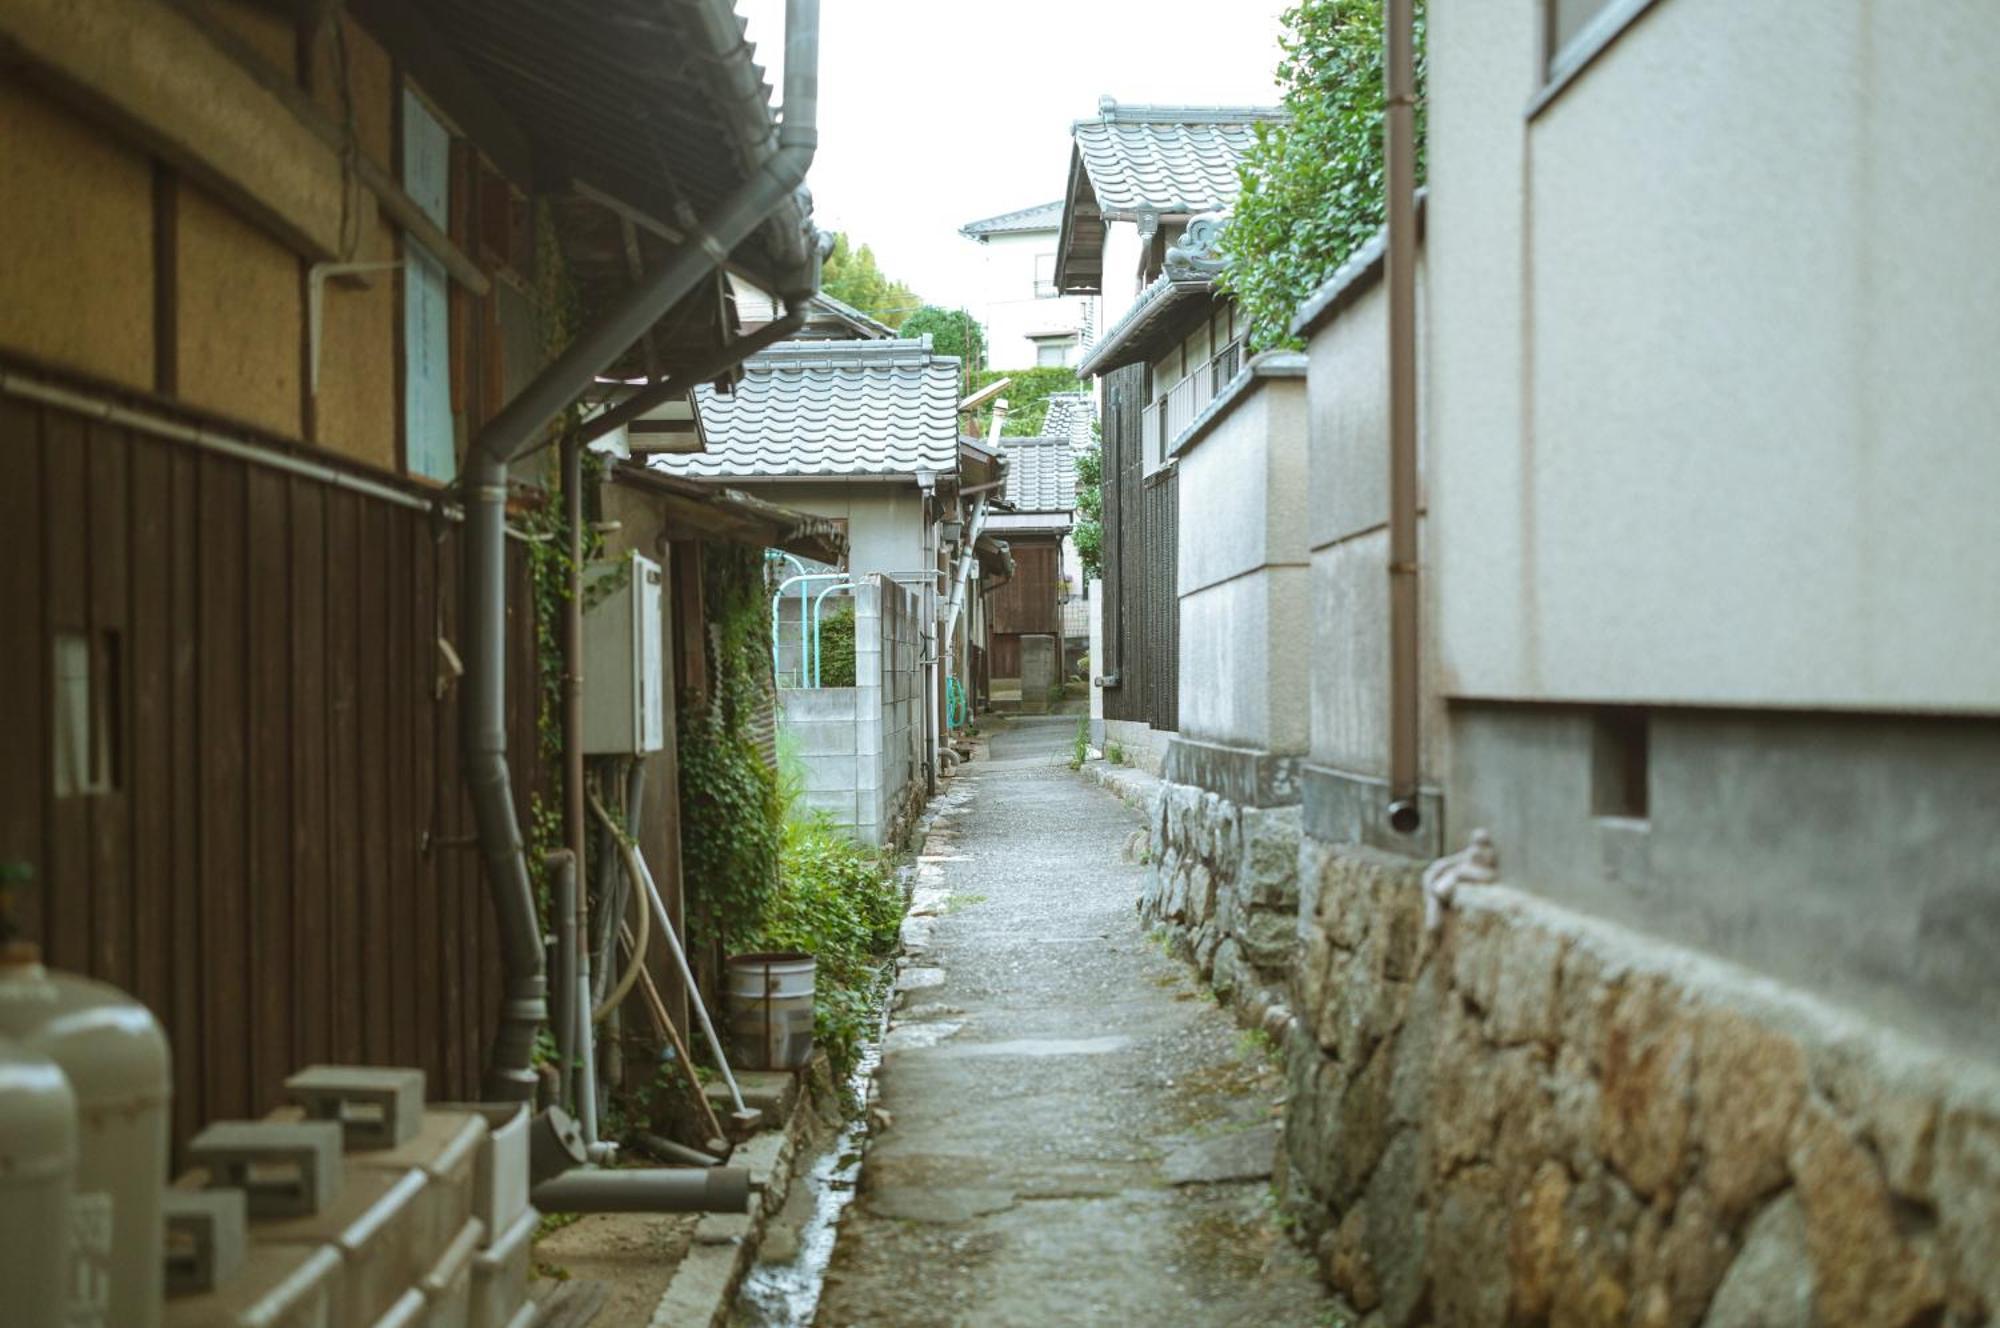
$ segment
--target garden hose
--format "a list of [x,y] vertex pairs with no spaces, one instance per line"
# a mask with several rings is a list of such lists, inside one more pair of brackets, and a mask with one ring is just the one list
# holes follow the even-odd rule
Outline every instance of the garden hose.
[[[593,1010],[591,1018],[593,1024],[600,1022],[625,999],[636,982],[644,966],[644,957],[650,937],[650,911],[641,901],[636,935],[626,969],[615,986]],[[595,791],[591,790],[588,796],[592,809],[611,835],[621,853],[627,860],[627,870],[631,873],[635,887],[627,891],[628,899],[639,900],[637,866],[632,860],[632,849],[624,833],[611,819]]]

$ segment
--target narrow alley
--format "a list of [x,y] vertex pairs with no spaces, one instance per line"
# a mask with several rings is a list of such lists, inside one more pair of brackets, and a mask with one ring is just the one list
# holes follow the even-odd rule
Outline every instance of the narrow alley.
[[1180,961],[1169,958],[1135,913],[1145,869],[1127,849],[1140,817],[1066,767],[1076,719],[1053,716],[1013,721],[961,778],[971,794],[932,829],[907,938],[910,952],[878,1082],[878,1115],[856,1202],[844,1219],[818,1320],[821,1325],[1284,1324],[1331,1322],[1309,1259],[1281,1234],[1269,1182],[1282,1077],[1262,1040],[1239,1030]]

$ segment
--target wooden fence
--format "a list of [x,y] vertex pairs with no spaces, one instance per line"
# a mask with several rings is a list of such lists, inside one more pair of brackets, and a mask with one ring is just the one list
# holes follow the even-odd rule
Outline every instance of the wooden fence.
[[[423,1066],[434,1098],[474,1095],[499,996],[496,939],[457,764],[459,700],[438,641],[458,642],[460,533],[434,516],[281,470],[0,397],[0,597],[11,639],[0,660],[0,860],[32,867],[22,913],[52,966],[90,974],[130,991],[160,1015],[173,1041],[177,1144],[209,1120],[262,1113],[279,1102],[286,1074],[317,1060]],[[509,708],[522,815],[535,780],[535,648],[523,555],[514,549]],[[58,670],[89,662],[87,701],[58,711]],[[78,769],[74,738],[87,730],[90,748]]]

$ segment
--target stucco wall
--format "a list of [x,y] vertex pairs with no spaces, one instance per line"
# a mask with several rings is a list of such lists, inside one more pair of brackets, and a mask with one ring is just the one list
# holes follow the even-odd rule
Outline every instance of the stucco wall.
[[185,184],[179,192],[179,318],[178,323],[180,395],[193,405],[290,436],[298,436],[301,422],[304,320],[301,260],[284,246],[199,189]]
[[[1058,247],[1055,230],[995,235],[971,247],[978,269],[978,296],[973,310],[985,327],[988,368],[1023,369],[1037,366],[1037,347],[1030,334],[1066,331],[1081,334],[1095,298],[1071,296],[1037,297],[1035,279],[1037,254],[1053,257]],[[1074,364],[1081,355],[1080,346],[1069,349],[1068,362]]]
[[1433,362],[1445,658],[1458,691],[1490,696],[1994,711],[2000,698],[2000,542],[1987,538],[2000,485],[2000,380],[1990,361],[2000,338],[2000,259],[1989,224],[2000,202],[1990,131],[2000,120],[2000,9],[1979,0],[1939,0],[1914,17],[1888,6],[1677,0],[1656,4],[1533,120],[1535,0],[1439,0],[1430,16],[1429,256],[1435,280]]
[[154,381],[152,167],[146,157],[125,147],[10,77],[0,85],[0,229],[0,347],[128,386],[150,389]]
[[1306,567],[1306,389],[1301,378],[1259,376],[1227,403],[1217,421],[1180,455],[1177,585],[1181,604],[1179,659],[1181,683],[1180,732],[1193,739],[1279,753],[1304,753],[1308,734],[1307,685],[1311,644]]
[[[1317,766],[1378,779],[1387,775],[1388,619],[1388,463],[1386,295],[1378,279],[1360,289],[1352,302],[1311,337],[1308,344],[1308,540],[1311,547],[1311,762]],[[1422,700],[1420,768],[1427,782],[1442,776],[1446,728],[1441,693],[1450,684],[1435,649],[1440,604],[1429,577],[1437,561],[1426,500],[1431,458],[1425,392],[1419,391],[1419,539]],[[1419,262],[1419,339],[1428,336],[1428,266]]]
[[926,563],[927,532],[923,519],[923,498],[914,483],[870,482],[841,483],[783,482],[741,486],[774,503],[848,522],[849,546],[848,570],[857,576],[872,572],[896,575],[922,571]]

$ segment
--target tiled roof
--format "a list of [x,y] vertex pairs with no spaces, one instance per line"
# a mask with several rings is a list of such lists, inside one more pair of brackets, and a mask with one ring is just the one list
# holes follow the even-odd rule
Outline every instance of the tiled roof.
[[1096,401],[1093,392],[1053,393],[1047,400],[1047,411],[1042,428],[1043,435],[1068,439],[1074,451],[1088,450],[1097,441],[1093,429],[1096,418]]
[[1146,287],[1123,316],[1088,353],[1076,369],[1080,377],[1093,377],[1148,357],[1163,337],[1175,337],[1185,333],[1189,314],[1196,309],[1206,312],[1212,305],[1214,282],[1205,277],[1177,281],[1163,274]]
[[1075,462],[1073,449],[1067,436],[1003,437],[1000,441],[1008,466],[1005,494],[1007,503],[1017,512],[1069,512],[1075,508]]
[[1051,202],[970,222],[960,228],[960,234],[975,239],[994,234],[1039,231],[1054,231],[1060,227],[1064,200],[1058,199]]
[[654,456],[650,464],[669,473],[704,478],[792,477],[911,474],[924,468],[948,475],[955,469],[958,448],[957,413],[960,364],[956,358],[933,354],[929,336],[915,339],[785,342],[749,359],[733,394],[724,396],[703,384],[694,397],[708,443],[705,453]]
[[1076,121],[1072,134],[1102,217],[1131,220],[1141,212],[1196,213],[1228,208],[1239,193],[1238,163],[1255,140],[1257,123],[1283,121],[1284,113],[1274,108],[1219,107],[1121,106],[1107,98],[1097,119]]

